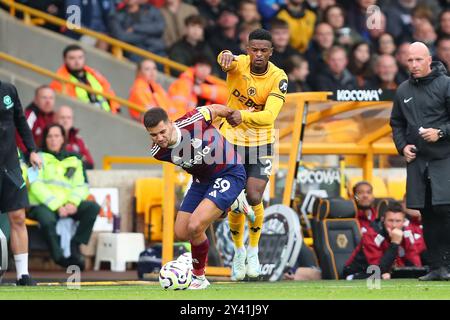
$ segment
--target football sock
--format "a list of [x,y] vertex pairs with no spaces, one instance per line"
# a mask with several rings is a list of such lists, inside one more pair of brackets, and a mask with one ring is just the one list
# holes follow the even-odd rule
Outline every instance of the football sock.
[[209,248],[209,241],[207,238],[206,240],[197,245],[194,245],[191,241],[192,261],[193,267],[193,271],[192,271],[194,275],[199,276],[204,275],[206,262]]
[[244,245],[244,237],[245,219],[245,215],[241,213],[235,213],[231,211],[228,214],[228,218],[229,226],[235,248],[242,248]]
[[263,225],[264,213],[264,207],[262,201],[261,203],[257,205],[252,207],[255,213],[255,220],[252,224],[249,220],[248,222],[249,228],[249,247],[258,247],[259,239],[260,239],[261,231]]
[[16,270],[16,275],[18,280],[20,279],[22,275],[27,275],[29,274],[28,269],[28,253],[26,253],[22,254],[14,255],[14,258]]

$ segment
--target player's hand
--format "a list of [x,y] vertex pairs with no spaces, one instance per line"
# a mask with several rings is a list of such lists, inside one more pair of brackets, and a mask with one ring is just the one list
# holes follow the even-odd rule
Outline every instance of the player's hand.
[[416,153],[412,151],[416,149],[417,148],[413,145],[406,145],[403,149],[403,154],[405,158],[408,163],[412,162],[416,157]]
[[60,207],[57,211],[60,217],[63,218],[68,216],[67,209],[66,210],[65,206],[61,207]]
[[41,169],[42,165],[42,161],[39,155],[35,152],[31,152],[30,155],[30,163],[31,163],[33,167]]
[[392,243],[400,244],[403,238],[403,231],[397,228],[393,228],[395,229],[388,229],[389,235]]
[[420,136],[426,141],[429,142],[435,142],[439,140],[439,136],[438,134],[439,130],[438,129],[430,128],[424,129],[426,128],[422,128],[419,131]]
[[222,53],[219,64],[224,69],[228,69],[231,65],[234,60],[234,55],[230,52],[227,51],[227,52]]
[[66,210],[68,216],[73,215],[77,212],[77,206],[75,206],[75,205],[71,203],[68,203],[64,206]]
[[230,115],[226,117],[226,119],[231,126],[234,127],[240,125],[242,122],[242,117],[240,111],[236,110],[233,110],[233,111]]

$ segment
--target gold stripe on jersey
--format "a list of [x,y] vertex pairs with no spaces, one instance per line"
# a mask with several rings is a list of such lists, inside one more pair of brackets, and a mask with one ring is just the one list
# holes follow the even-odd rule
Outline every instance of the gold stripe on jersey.
[[[227,102],[227,106],[233,109],[240,111],[243,121],[240,125],[233,128],[226,120],[223,121],[220,131],[231,143],[244,146],[256,146],[274,143],[274,122],[284,103],[287,90],[288,81],[285,72],[270,62],[266,71],[262,74],[256,74],[251,72],[250,67],[250,56],[246,55],[238,55],[227,70],[227,87],[230,93]],[[217,61],[219,62],[223,52],[219,54]]]
[[285,97],[281,95],[279,95],[275,93],[273,93],[269,94],[269,95],[277,97],[283,100],[284,101],[285,101]]

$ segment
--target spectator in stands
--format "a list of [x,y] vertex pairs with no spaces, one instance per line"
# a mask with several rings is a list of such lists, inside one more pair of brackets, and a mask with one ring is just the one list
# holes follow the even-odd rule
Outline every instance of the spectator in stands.
[[286,1],[284,0],[257,0],[256,3],[257,3],[257,7],[262,19],[262,23],[264,28],[266,29],[270,29],[270,22],[276,15],[282,6],[285,5]]
[[83,165],[85,169],[94,169],[94,161],[92,156],[88,148],[83,139],[79,134],[79,129],[74,127],[74,117],[72,108],[68,106],[61,106],[56,113],[55,122],[62,126],[65,131],[65,150],[72,153],[76,153],[80,155]]
[[387,18],[387,31],[394,37],[397,42],[401,40],[411,40],[413,28],[412,23],[412,10],[417,6],[417,0],[400,0],[398,1],[391,1],[387,6],[383,8]]
[[314,32],[314,36],[306,53],[305,56],[308,61],[311,73],[311,74],[315,75],[320,70],[325,70],[326,64],[324,57],[326,51],[330,49],[333,45],[334,41],[334,35],[332,27],[326,23],[319,23],[316,27]]
[[365,41],[370,41],[369,29],[367,27],[367,15],[369,7],[376,4],[378,2],[375,0],[359,0],[355,1],[352,1],[352,3],[348,9],[347,14],[348,26],[357,32]]
[[433,60],[437,60],[442,62],[445,66],[447,70],[447,74],[449,74],[450,60],[450,35],[448,36],[442,36],[436,40],[436,54]]
[[401,83],[409,78],[408,63],[408,61],[407,63],[409,53],[408,53],[410,43],[408,42],[402,42],[397,48],[395,55],[398,67],[398,70],[396,78],[397,83]]
[[[95,90],[115,96],[115,94],[106,78],[96,70],[86,65],[85,52],[82,47],[75,44],[66,47],[63,52],[63,58],[64,64],[57,70],[57,74],[62,77],[73,82],[82,83],[91,87]],[[109,100],[100,95],[92,94],[81,88],[69,83],[54,80],[49,86],[56,91],[74,97],[85,103],[90,103],[103,110],[115,114],[119,111],[120,106],[117,102]]]
[[303,0],[286,0],[286,5],[281,8],[276,17],[287,22],[291,33],[290,43],[293,48],[303,53],[308,49],[309,43],[313,35],[317,18],[314,12],[306,8],[305,1]]
[[421,212],[418,210],[406,208],[406,193],[401,203],[403,211],[405,212],[406,217],[405,221],[404,226],[410,228],[413,232],[415,243],[416,248],[417,246],[417,250],[421,255],[422,262],[425,266],[427,262],[426,246],[423,235],[423,230]]
[[307,78],[309,74],[309,69],[307,60],[300,56],[295,55],[288,58],[288,59],[285,65],[285,71],[288,77],[288,86],[287,93],[311,91],[311,88],[307,82]]
[[177,109],[187,113],[195,107],[213,103],[224,104],[227,102],[228,91],[225,85],[217,80],[211,77],[212,62],[205,57],[200,56],[196,58],[194,66],[183,72],[177,80],[173,82],[169,88],[168,93]]
[[[19,0],[15,1],[25,5],[43,12],[52,15],[61,19],[64,19],[65,15],[64,0],[42,0],[38,1],[34,0]],[[60,26],[54,25],[49,23],[45,23],[41,26],[50,30],[57,32],[61,31]]]
[[[25,116],[32,133],[36,146],[40,146],[42,143],[42,138],[43,132],[46,127],[54,122],[55,100],[55,91],[47,85],[42,85],[35,90],[35,95],[33,100],[25,110]],[[26,148],[21,138],[17,132],[16,135],[16,142],[22,152],[26,152]]]
[[[43,165],[36,180],[30,182],[30,202],[32,207],[27,217],[37,220],[50,249],[51,255],[56,263],[66,268],[70,265],[78,265],[82,271],[85,266],[83,257],[80,252],[79,245],[88,243],[96,217],[100,210],[99,205],[94,202],[86,201],[89,191],[82,161],[75,155],[64,150],[64,128],[56,123],[45,129],[41,156],[43,161]],[[62,238],[76,226],[64,218],[70,218],[79,222],[74,236],[65,241],[61,241],[58,236],[58,229]]]
[[216,57],[222,50],[228,49],[237,54],[241,53],[241,51],[238,34],[238,27],[239,19],[235,12],[230,8],[224,8],[221,12],[217,21],[217,26],[211,30],[208,34],[207,40],[213,51]]
[[284,279],[287,280],[310,281],[317,280],[321,280],[321,270],[319,266],[318,262],[313,249],[307,246],[303,240],[303,242],[297,260],[294,266],[284,274]]
[[356,79],[350,72],[347,68],[348,60],[345,49],[339,46],[333,46],[327,53],[325,59],[327,64],[327,68],[323,71],[318,73],[318,75],[314,84],[318,91],[335,91],[340,89],[351,90],[357,89]]
[[450,36],[450,8],[446,8],[440,13],[439,18],[439,24],[438,35],[439,37],[444,36]]
[[239,26],[238,30],[238,35],[240,50],[240,52],[246,54],[248,45],[248,41],[250,33],[257,29],[261,29],[261,25],[257,22],[253,22],[255,23],[241,23]]
[[357,42],[351,49],[349,55],[349,63],[348,68],[351,73],[355,76],[357,83],[358,87],[361,88],[365,87],[368,80],[373,75],[372,66],[372,60],[370,48],[369,44],[366,42]]
[[290,35],[289,26],[286,21],[276,18],[271,21],[271,26],[270,31],[272,36],[273,48],[273,52],[270,61],[278,67],[285,70],[287,60],[293,56],[300,56],[302,55],[289,44]]
[[[199,55],[203,55],[207,57],[213,62],[215,58],[213,51],[209,45],[204,39],[204,31],[206,23],[202,17],[198,15],[191,15],[185,19],[185,33],[184,37],[175,43],[169,50],[169,58],[187,66],[192,66],[194,62],[195,57]],[[220,74],[218,67],[214,67],[213,72],[218,75]],[[173,71],[173,76],[178,76],[180,72]]]
[[336,44],[344,47],[349,50],[355,43],[361,41],[362,37],[346,23],[346,19],[345,12],[342,6],[336,4],[327,7],[324,12],[322,22],[328,23],[333,28],[336,40]]
[[418,19],[413,23],[414,29],[412,36],[412,42],[420,41],[427,45],[433,55],[435,53],[435,49],[434,44],[437,38],[437,34],[432,23],[429,19]]
[[[138,0],[126,0],[126,8],[110,14],[109,29],[112,36],[120,40],[128,43],[161,56],[166,56],[165,45],[163,38],[163,34],[166,26],[161,11],[149,4],[145,5],[140,5]],[[127,58],[133,61],[137,62],[143,59],[142,57],[132,53],[126,53]]]
[[[73,6],[80,10],[81,26],[101,33],[108,34],[108,16],[114,9],[114,1],[112,0],[93,1],[73,0],[65,0],[65,7],[64,14],[69,21],[73,21],[70,18],[74,11],[68,9]],[[73,38],[81,41],[86,44],[93,45],[102,50],[108,50],[109,45],[105,42],[86,35],[82,35],[69,30],[67,30],[66,34]]]
[[222,12],[226,6],[225,1],[221,0],[201,0],[201,1],[197,7],[201,16],[207,21],[207,28],[214,28]]
[[438,15],[438,11],[440,11],[439,5],[436,0],[400,0],[396,1],[390,1],[387,5],[382,7],[387,17],[387,31],[394,36],[396,42],[405,41],[410,41],[412,36],[413,28],[413,15],[414,11],[421,11],[425,10],[430,11],[430,17],[434,17]]
[[366,88],[378,89],[380,88],[390,90],[394,90],[398,87],[399,83],[396,82],[396,76],[398,69],[397,64],[395,59],[392,55],[384,54],[379,56],[375,59],[374,68],[375,74],[373,78],[367,83]]
[[380,37],[387,32],[386,29],[386,17],[384,13],[383,12],[379,12],[378,14],[379,16],[378,20],[379,19],[375,25],[369,29],[368,30],[368,41],[373,44],[377,44]]
[[[146,58],[138,64],[138,68],[136,78],[130,90],[129,101],[142,106],[147,109],[158,106],[165,109],[171,119],[174,120],[183,115],[185,109],[179,110],[177,109],[175,104],[173,104],[168,94],[164,89],[157,81],[157,68],[155,62]],[[130,116],[136,120],[142,122],[143,118],[143,114],[135,110],[129,109]]]
[[198,10],[195,6],[185,3],[181,0],[166,0],[164,5],[161,9],[161,12],[164,18],[165,22],[164,37],[163,35],[166,48],[170,48],[173,44],[182,39],[185,34],[186,19],[191,16],[197,15],[199,14]]
[[404,227],[405,214],[402,210],[401,204],[397,202],[392,202],[388,206],[386,213],[382,219],[374,222],[368,227],[367,232],[362,234],[361,242],[353,252],[346,264],[343,273],[347,280],[360,279],[366,279],[372,274],[367,272],[368,265],[376,265],[380,267],[382,279],[386,280],[391,278],[392,267],[399,267],[411,266],[422,267],[420,255],[414,243],[413,235],[411,229]]
[[388,33],[384,33],[376,40],[378,40],[376,44],[378,54],[382,55],[386,54],[388,55],[392,55],[394,54],[396,50],[396,46],[393,37]]
[[313,9],[312,4],[314,3],[310,2],[306,2],[311,5],[309,6],[315,13],[317,17],[317,21],[321,21],[322,22],[324,21],[325,11],[328,7],[336,5],[336,0],[317,0],[317,5]]
[[[239,2],[238,13],[239,19],[240,17],[240,22],[244,24],[252,24],[256,23],[260,24],[261,22],[261,17],[258,11],[256,2],[252,0],[243,0]],[[258,28],[261,28],[261,25],[259,25]]]
[[360,181],[354,185],[352,189],[353,193],[353,197],[355,201],[358,211],[356,216],[360,226],[361,233],[365,233],[368,229],[371,223],[375,221],[378,217],[378,213],[375,207],[374,202],[375,200],[373,192],[373,187],[369,182],[365,181]]

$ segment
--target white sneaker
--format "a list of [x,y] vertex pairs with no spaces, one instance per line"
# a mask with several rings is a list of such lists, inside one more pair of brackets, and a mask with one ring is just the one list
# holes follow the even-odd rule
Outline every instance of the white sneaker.
[[242,190],[238,197],[236,199],[233,203],[230,208],[233,212],[245,214],[246,218],[252,223],[254,223],[256,217],[254,212],[252,208],[248,203],[247,199],[246,198],[245,190]]
[[186,289],[191,290],[197,290],[206,289],[210,284],[208,280],[206,279],[205,275],[199,276],[192,275],[192,280],[188,288]]
[[244,279],[246,274],[246,268],[245,264],[246,256],[246,252],[245,248],[241,248],[243,249],[235,249],[235,253],[233,258],[232,269],[232,274],[231,279],[234,281],[240,281]]
[[260,274],[260,265],[259,260],[258,253],[249,252],[247,255],[247,265],[246,272],[249,278],[258,278]]

